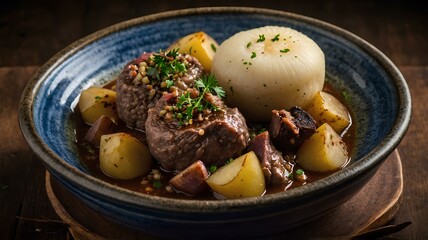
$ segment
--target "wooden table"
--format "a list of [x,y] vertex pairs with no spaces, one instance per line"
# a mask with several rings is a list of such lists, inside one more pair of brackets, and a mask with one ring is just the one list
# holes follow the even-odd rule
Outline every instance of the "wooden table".
[[[140,3],[133,1],[79,1],[48,1],[44,4],[22,1],[3,3],[0,12],[0,138],[0,198],[0,239],[65,239],[69,238],[68,228],[55,213],[46,195],[45,182],[45,170],[41,163],[32,153],[20,133],[17,112],[21,92],[35,71],[54,54],[72,42],[99,29],[127,19],[161,11],[190,7],[215,6],[208,1],[170,1],[157,0],[156,4]],[[216,2],[216,6],[234,5],[270,8],[292,12],[320,19],[342,27],[364,38],[385,53],[401,70],[409,85],[413,99],[413,117],[407,134],[397,149],[402,159],[404,182],[401,208],[390,224],[394,224],[411,221],[411,225],[399,232],[387,236],[396,239],[428,239],[428,190],[426,178],[428,174],[428,127],[428,115],[425,108],[428,102],[428,33],[428,9],[423,5],[408,1],[390,1],[384,2],[374,1],[312,1],[306,0],[277,2],[268,0],[255,2],[243,1],[230,2],[225,0]]]

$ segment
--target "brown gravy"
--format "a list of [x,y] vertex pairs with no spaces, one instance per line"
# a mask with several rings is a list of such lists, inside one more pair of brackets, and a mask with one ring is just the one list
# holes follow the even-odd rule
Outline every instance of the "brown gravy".
[[[161,181],[158,181],[156,185],[145,176],[138,177],[130,180],[121,180],[110,178],[102,172],[99,166],[99,157],[98,148],[87,143],[84,139],[86,133],[90,127],[82,120],[78,108],[75,108],[75,124],[76,142],[80,159],[87,168],[90,174],[97,178],[114,185],[134,191],[147,194],[173,198],[186,199],[216,199],[211,191],[207,190],[204,194],[197,196],[190,196],[172,191],[168,191],[166,187],[169,181],[174,175],[174,173],[164,171],[155,163],[152,168],[159,170],[162,176]],[[321,179],[333,173],[334,172],[322,173],[311,172],[304,170],[307,177],[306,181],[291,181],[287,184],[278,186],[267,186],[266,194],[270,194],[301,186]],[[351,154],[354,146],[355,124],[353,123],[342,137],[347,147],[349,153]],[[146,142],[144,134],[141,132],[127,127],[122,123],[117,126],[116,132],[125,132],[130,134],[143,142]],[[326,82],[323,90],[333,95],[343,103],[345,103],[343,95],[336,91]],[[351,114],[351,119],[353,119],[352,112]]]

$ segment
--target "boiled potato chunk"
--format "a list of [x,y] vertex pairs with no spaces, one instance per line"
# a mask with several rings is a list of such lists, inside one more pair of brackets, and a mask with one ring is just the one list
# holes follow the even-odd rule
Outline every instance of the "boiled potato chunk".
[[265,180],[259,160],[253,151],[251,151],[239,157],[228,164],[220,168],[211,175],[206,181],[213,191],[229,199],[262,196],[265,191]]
[[343,142],[341,138],[326,122],[317,129],[313,135],[306,140],[299,148],[296,154],[298,164],[306,170],[317,172],[324,172],[338,170],[346,164],[349,158],[345,143]]
[[97,87],[90,87],[90,88],[83,90],[79,98],[78,106],[82,116],[83,120],[87,123],[91,125],[94,123],[103,115],[109,118],[114,122],[117,122],[118,116],[116,109],[116,92],[109,89]]
[[211,71],[211,63],[217,49],[219,45],[212,37],[207,34],[203,32],[197,32],[188,35],[180,39],[171,45],[167,50],[168,51],[174,49],[178,49],[179,53],[186,53],[198,59],[198,60],[206,71],[209,72]]
[[100,143],[100,153],[99,151],[100,166],[101,170],[107,175],[116,179],[131,179],[141,175],[145,174],[151,170],[152,162],[152,157],[147,146],[130,135],[126,133],[113,133],[115,134],[102,135]]
[[318,127],[325,123],[327,123],[339,134],[343,132],[350,124],[351,120],[350,115],[348,111],[344,105],[336,98],[332,95],[326,92],[319,91],[315,96],[307,111],[316,121]]

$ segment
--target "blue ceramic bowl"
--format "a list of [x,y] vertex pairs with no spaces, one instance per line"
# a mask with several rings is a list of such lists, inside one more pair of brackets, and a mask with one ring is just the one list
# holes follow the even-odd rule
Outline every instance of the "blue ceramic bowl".
[[[222,7],[181,10],[151,15],[116,24],[75,42],[49,60],[35,75],[23,93],[20,109],[20,123],[24,136],[35,153],[43,162],[53,177],[75,195],[101,214],[119,223],[157,235],[170,237],[180,236],[184,238],[205,236],[214,237],[218,235],[241,237],[260,237],[277,233],[312,220],[340,205],[358,192],[375,173],[380,164],[397,146],[408,128],[411,112],[411,98],[405,79],[389,59],[377,49],[362,39],[340,28],[318,20],[294,14],[265,9]],[[144,195],[114,186],[91,176],[85,166],[78,159],[73,128],[73,108],[81,90],[93,85],[103,83],[115,77],[126,63],[143,52],[164,49],[173,41],[187,34],[197,31],[205,31],[220,43],[236,32],[267,25],[276,25],[290,27],[302,32],[312,38],[324,51],[326,59],[326,72],[333,86],[339,91],[349,92],[348,104],[355,117],[354,122],[357,130],[352,160],[346,168],[319,181],[288,191],[257,198],[216,201],[180,200]]]

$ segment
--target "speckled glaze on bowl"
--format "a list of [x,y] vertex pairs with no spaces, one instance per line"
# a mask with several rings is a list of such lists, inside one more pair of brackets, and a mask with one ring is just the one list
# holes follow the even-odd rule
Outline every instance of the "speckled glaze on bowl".
[[[318,20],[294,14],[265,9],[226,7],[179,10],[146,16],[117,24],[97,32],[72,44],[48,61],[36,74],[23,93],[20,109],[20,126],[28,143],[53,176],[74,194],[100,213],[124,225],[140,229],[159,236],[188,238],[209,237],[255,237],[270,236],[314,219],[338,206],[359,191],[376,171],[379,165],[397,146],[408,128],[411,111],[411,98],[405,79],[391,61],[377,49],[358,37],[342,29]],[[266,25],[275,25],[291,27],[308,35],[321,47],[325,54],[327,75],[337,90],[349,92],[348,104],[355,116],[354,123],[357,127],[356,146],[352,154],[352,161],[346,168],[322,180],[285,192],[257,198],[217,201],[180,200],[149,196],[125,190],[99,180],[88,174],[88,169],[79,161],[76,151],[72,117],[74,107],[80,91],[92,85],[103,83],[115,77],[127,61],[136,57],[143,52],[164,49],[173,41],[191,32],[205,31],[220,43],[236,32]]]

